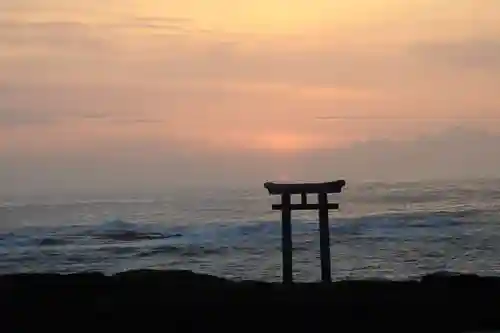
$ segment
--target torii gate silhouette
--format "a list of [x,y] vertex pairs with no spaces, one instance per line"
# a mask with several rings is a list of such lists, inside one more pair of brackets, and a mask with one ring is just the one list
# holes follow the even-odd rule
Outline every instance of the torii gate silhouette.
[[[271,182],[267,182],[263,185],[268,191],[270,195],[281,195],[281,204],[272,205],[272,210],[280,210],[282,214],[282,236],[283,284],[293,284],[292,261],[292,238],[291,211],[296,210],[319,210],[320,243],[321,273],[322,281],[326,283],[331,283],[330,243],[329,222],[329,210],[335,210],[339,209],[339,203],[328,203],[328,194],[333,193],[341,193],[346,183],[343,179],[331,182],[314,183],[279,184]],[[318,204],[313,204],[307,203],[307,194],[317,194],[318,198]],[[301,204],[291,204],[291,194],[301,194]]]

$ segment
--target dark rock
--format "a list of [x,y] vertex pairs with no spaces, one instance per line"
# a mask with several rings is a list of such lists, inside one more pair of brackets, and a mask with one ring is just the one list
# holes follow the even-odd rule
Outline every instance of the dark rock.
[[129,328],[135,323],[154,325],[171,332],[182,332],[218,330],[280,330],[307,331],[330,328],[343,331],[360,330],[436,331],[457,332],[490,328],[500,329],[500,278],[442,272],[425,276],[419,281],[339,281],[328,285],[319,283],[298,283],[291,286],[253,281],[236,282],[213,276],[198,274],[188,271],[164,271],[143,270],[126,272],[110,276],[94,273],[65,275],[49,274],[0,275],[0,306],[2,310],[2,332],[21,331],[34,324],[40,329],[42,325],[41,317],[52,326],[70,321],[75,329],[89,324],[95,329],[102,329],[103,323],[112,324],[114,329]]

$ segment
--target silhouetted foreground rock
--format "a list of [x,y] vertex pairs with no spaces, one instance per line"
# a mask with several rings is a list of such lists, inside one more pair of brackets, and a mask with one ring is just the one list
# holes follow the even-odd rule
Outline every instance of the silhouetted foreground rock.
[[24,327],[35,325],[39,328],[63,325],[72,330],[93,324],[96,330],[103,329],[103,324],[114,328],[144,329],[148,324],[167,332],[182,332],[218,330],[240,331],[245,330],[272,331],[286,329],[294,332],[319,330],[326,331],[386,330],[432,332],[477,331],[487,329],[500,329],[500,278],[440,273],[426,276],[418,281],[340,281],[330,285],[314,284],[296,284],[291,287],[275,284],[251,281],[237,282],[206,275],[201,275],[186,271],[132,271],[111,276],[90,273],[69,275],[36,274],[0,276],[1,332],[18,331]]

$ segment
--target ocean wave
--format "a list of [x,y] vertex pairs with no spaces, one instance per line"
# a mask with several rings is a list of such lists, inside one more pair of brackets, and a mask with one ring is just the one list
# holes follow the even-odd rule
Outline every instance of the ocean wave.
[[35,246],[39,247],[54,246],[59,246],[68,245],[72,241],[64,235],[57,236],[45,235],[34,235],[24,234],[10,233],[0,234],[0,246],[8,248],[14,248],[26,246]]
[[120,198],[112,199],[108,199],[70,200],[66,199],[50,200],[36,200],[26,201],[20,200],[0,201],[0,209],[30,208],[41,208],[64,207],[66,208],[71,207],[105,205],[128,205],[135,204],[150,205],[165,201],[166,199],[159,198],[149,199],[124,199]]
[[136,254],[139,257],[147,257],[159,255],[177,255],[183,257],[193,257],[200,258],[209,255],[222,255],[226,254],[229,250],[229,248],[225,246],[207,246],[185,245],[162,245],[153,247],[144,248]]
[[114,220],[112,221],[107,221],[102,224],[92,228],[83,233],[83,236],[89,236],[98,239],[123,242],[132,242],[144,240],[154,240],[183,237],[181,233],[170,233],[165,230],[159,230],[158,225],[126,222],[121,220]]
[[110,243],[131,243],[143,241],[160,240],[183,237],[180,232],[170,232],[166,229],[160,226],[138,223],[127,222],[119,220],[114,220],[97,225],[85,226],[80,225],[59,227],[49,227],[25,228],[7,233],[0,234],[0,247],[8,248],[29,247],[36,247],[40,248],[49,247],[75,245],[96,245]]
[[398,205],[429,203],[454,201],[455,200],[463,202],[483,202],[500,200],[500,189],[495,184],[487,187],[467,186],[450,185],[446,186],[417,186],[413,187],[409,186],[395,186],[375,187],[360,187],[351,192],[347,192],[343,195],[352,202],[373,203],[388,205],[394,204]]
[[166,235],[161,233],[147,232],[141,232],[130,230],[119,230],[111,232],[93,232],[91,237],[109,240],[125,242],[131,242],[135,241],[146,240],[165,239],[177,237],[183,237],[179,234]]
[[60,246],[69,244],[71,242],[67,239],[63,238],[49,237],[44,237],[46,238],[39,239],[37,242],[39,247],[50,246]]
[[398,211],[364,215],[365,216],[344,217],[340,219],[345,220],[353,220],[369,222],[382,222],[391,220],[398,221],[404,220],[410,222],[416,221],[439,222],[437,221],[450,222],[459,220],[462,221],[470,221],[470,219],[482,216],[490,216],[494,214],[498,214],[500,211],[500,207],[478,208],[471,207],[469,208],[457,208],[448,210],[442,209],[426,210],[407,212]]
[[[60,227],[30,228],[0,234],[0,248],[9,251],[22,248],[45,249],[70,247],[77,247],[84,251],[96,251],[116,255],[132,255],[143,257],[173,254],[182,257],[190,257],[227,254],[232,251],[249,253],[258,249],[279,250],[281,234],[279,215],[275,220],[209,223],[202,225],[171,226],[159,223],[143,223],[126,221],[118,219],[106,221],[95,225],[77,225]],[[439,210],[433,211],[393,212],[355,217],[332,217],[330,224],[332,236],[337,242],[354,238],[372,239],[378,241],[399,239],[404,240],[424,234],[428,237],[439,237],[444,234],[461,234],[474,227],[474,223],[484,223],[480,216],[493,216],[498,209],[493,207],[489,210],[470,208],[458,209],[454,211]],[[318,222],[296,218],[293,221],[294,243],[298,251],[305,251],[309,246],[305,244],[318,235]]]

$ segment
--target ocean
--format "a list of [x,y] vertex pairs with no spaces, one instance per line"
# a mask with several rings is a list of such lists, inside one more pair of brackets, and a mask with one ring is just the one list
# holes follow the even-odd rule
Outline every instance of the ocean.
[[[15,197],[3,197],[0,202],[0,274],[36,272],[52,272],[65,273],[95,271],[111,274],[132,269],[183,269],[235,279],[254,279],[269,281],[281,281],[281,242],[280,213],[271,210],[271,205],[280,199],[269,196],[265,188],[257,186],[253,188],[225,189],[210,188],[166,190],[162,193],[148,194]],[[330,212],[332,274],[335,280],[371,278],[407,279],[438,271],[469,272],[497,276],[500,272],[500,180],[478,180],[457,182],[349,183],[342,194],[332,197],[331,201],[340,201],[340,210]],[[294,272],[296,281],[316,281],[320,279],[319,240],[317,212],[293,212]]]

